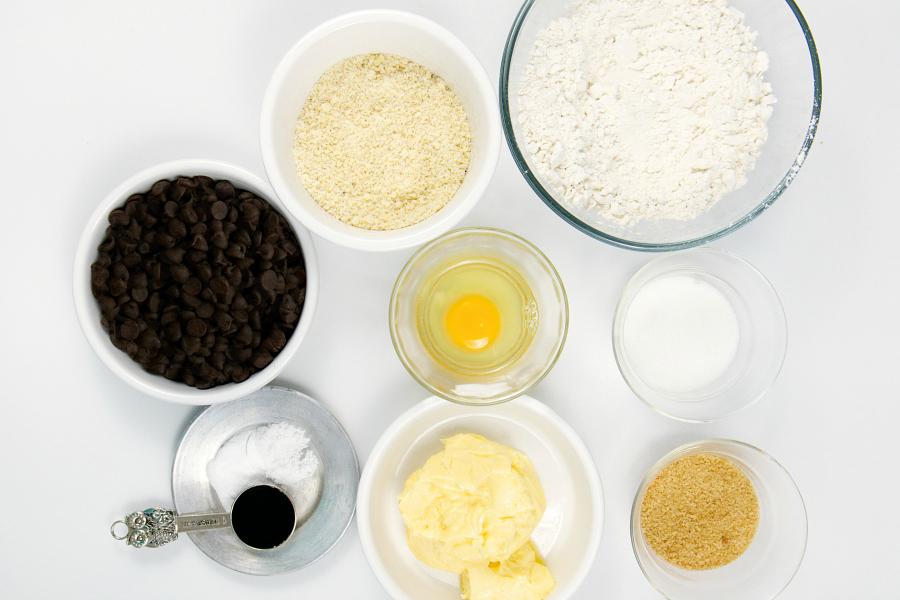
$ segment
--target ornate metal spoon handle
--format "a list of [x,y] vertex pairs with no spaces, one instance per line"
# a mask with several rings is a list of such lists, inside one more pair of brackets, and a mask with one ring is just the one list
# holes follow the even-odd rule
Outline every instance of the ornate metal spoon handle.
[[[231,527],[231,517],[229,513],[215,513],[184,515],[177,515],[171,510],[155,507],[127,515],[123,520],[114,522],[110,529],[111,535],[118,540],[126,540],[126,544],[137,548],[148,547],[153,548],[161,546],[177,539],[178,533]],[[126,526],[127,532],[122,536],[117,535],[115,531],[116,526],[121,524]]]

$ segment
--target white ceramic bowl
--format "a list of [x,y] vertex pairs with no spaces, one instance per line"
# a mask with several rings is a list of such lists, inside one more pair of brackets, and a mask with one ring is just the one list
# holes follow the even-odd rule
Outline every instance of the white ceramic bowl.
[[[452,228],[475,206],[492,178],[499,157],[501,128],[494,88],[483,66],[470,50],[446,29],[423,17],[394,10],[367,10],[347,14],[324,23],[307,34],[289,51],[274,71],[263,101],[260,124],[260,148],[268,177],[287,210],[314,233],[334,243],[361,250],[386,251],[415,246],[432,239]],[[394,230],[376,231],[355,227],[339,220],[320,207],[305,189],[296,170],[292,149],[296,122],[308,93],[326,69],[343,59],[366,53],[385,53],[399,55],[422,65],[445,80],[462,104],[467,115],[472,135],[472,149],[468,172],[457,194],[436,214],[412,226]]]
[[459,576],[425,566],[415,558],[406,543],[406,529],[398,508],[398,497],[408,476],[423,466],[427,458],[443,450],[441,440],[459,433],[474,433],[522,452],[533,464],[546,495],[547,509],[531,539],[556,579],[557,585],[551,596],[554,600],[564,600],[574,594],[594,562],[600,543],[604,517],[604,504],[600,480],[592,457],[580,438],[561,418],[545,405],[526,395],[502,404],[483,407],[467,406],[447,402],[437,397],[427,399],[402,414],[384,433],[374,447],[363,470],[357,504],[358,527],[362,546],[371,569],[389,594],[397,600],[458,600],[460,596]]
[[[241,168],[217,161],[197,159],[172,161],[151,167],[133,176],[114,189],[101,203],[88,221],[76,250],[73,278],[74,302],[79,323],[91,347],[101,360],[119,377],[140,391],[160,399],[189,405],[209,405],[232,400],[245,396],[261,388],[275,378],[286,366],[299,347],[311,325],[316,308],[319,285],[319,274],[316,254],[311,235],[284,208],[269,185],[251,173]],[[255,193],[283,214],[293,228],[303,252],[307,277],[305,302],[295,329],[284,347],[267,367],[255,373],[242,382],[225,384],[203,390],[146,371],[126,354],[113,346],[106,331],[100,324],[101,313],[99,305],[91,291],[91,265],[98,257],[98,247],[104,238],[110,212],[123,205],[130,195],[148,191],[157,180],[196,175],[204,175],[217,179],[229,180],[237,187]]]

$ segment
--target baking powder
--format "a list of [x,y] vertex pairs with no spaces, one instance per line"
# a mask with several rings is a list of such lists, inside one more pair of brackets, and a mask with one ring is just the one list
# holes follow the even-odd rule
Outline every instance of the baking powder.
[[315,475],[320,463],[305,432],[299,428],[288,423],[274,423],[239,432],[223,444],[212,461],[207,464],[207,476],[224,509],[230,510],[237,496],[247,488],[271,481],[286,489],[298,486]]

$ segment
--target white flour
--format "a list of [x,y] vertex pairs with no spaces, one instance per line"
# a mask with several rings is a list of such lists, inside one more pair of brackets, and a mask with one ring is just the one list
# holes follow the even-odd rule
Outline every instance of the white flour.
[[763,77],[769,58],[754,45],[755,34],[743,24],[743,15],[720,0],[582,0],[570,15],[555,20],[539,34],[522,77],[518,96],[519,120],[524,132],[526,150],[532,154],[537,173],[575,207],[592,211],[620,224],[629,225],[641,219],[692,219],[709,208],[727,192],[743,186],[767,137],[766,125],[775,99]]

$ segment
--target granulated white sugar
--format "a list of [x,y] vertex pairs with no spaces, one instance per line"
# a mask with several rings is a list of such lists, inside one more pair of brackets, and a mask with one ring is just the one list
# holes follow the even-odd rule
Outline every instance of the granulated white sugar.
[[722,292],[710,283],[688,275],[674,275],[650,281],[642,288],[632,301],[625,318],[623,335],[626,356],[630,365],[643,381],[660,392],[670,394],[689,394],[711,384],[726,371],[736,354],[740,337],[739,323],[734,308]]

